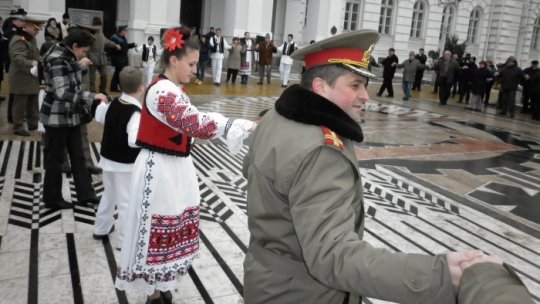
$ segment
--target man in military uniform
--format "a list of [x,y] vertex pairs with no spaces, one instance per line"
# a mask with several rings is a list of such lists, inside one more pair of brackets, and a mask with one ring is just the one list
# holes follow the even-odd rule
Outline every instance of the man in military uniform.
[[302,76],[301,85],[293,85],[285,90],[275,104],[275,108],[268,111],[257,128],[249,152],[244,161],[243,174],[248,178],[248,225],[251,235],[249,247],[244,263],[244,301],[249,304],[260,303],[358,303],[360,295],[403,303],[455,303],[458,284],[463,271],[460,263],[482,257],[482,251],[455,252],[433,256],[418,254],[393,253],[387,250],[374,247],[362,240],[364,217],[362,182],[359,174],[354,144],[364,139],[359,123],[362,108],[369,97],[364,85],[368,77],[375,77],[368,70],[370,52],[380,36],[374,31],[355,31],[325,39],[295,52],[292,59],[305,61],[306,70]]
[[39,82],[38,78],[30,73],[32,67],[37,66],[39,58],[39,53],[35,37],[42,28],[45,21],[27,17],[26,16],[24,25],[12,38],[9,45],[9,55],[11,59],[10,76],[10,93],[14,95],[14,102],[12,111],[13,119],[13,128],[14,134],[22,136],[29,136],[30,134],[24,127],[25,119],[29,131],[36,130],[38,123],[38,104]]
[[[3,54],[4,60],[5,71],[9,73],[10,63],[11,63],[9,55],[9,44],[12,38],[17,32],[21,30],[25,23],[25,17],[27,13],[23,8],[19,8],[11,10],[9,16],[5,21],[3,25],[4,31],[4,37],[2,40],[0,50]],[[7,113],[7,119],[8,123],[13,123],[12,112],[13,102],[14,98],[13,94],[9,94]]]

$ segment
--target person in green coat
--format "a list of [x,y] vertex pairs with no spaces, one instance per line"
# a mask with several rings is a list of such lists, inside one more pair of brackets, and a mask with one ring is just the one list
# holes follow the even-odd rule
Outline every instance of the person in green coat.
[[[39,52],[35,38],[46,21],[25,17],[25,24],[22,29],[18,29],[16,33],[12,38],[9,44],[9,56],[11,60],[10,77],[9,87],[10,93],[14,95],[14,103],[12,111],[13,121],[13,131],[15,135],[24,136],[30,136],[29,130],[36,130],[38,125],[38,104],[39,82],[38,77],[34,76],[30,71],[33,67],[37,67],[39,56]],[[24,124],[26,119],[28,130],[25,129]]]
[[243,174],[248,180],[247,200],[248,226],[251,236],[244,264],[244,299],[247,304],[263,303],[268,304],[304,303],[317,304],[357,303],[362,296],[403,303],[456,303],[458,285],[464,269],[462,263],[484,256],[481,251],[454,252],[432,256],[421,254],[393,253],[385,249],[375,248],[363,240],[364,214],[362,183],[355,154],[354,144],[363,140],[362,131],[358,123],[363,106],[369,98],[365,85],[368,77],[375,77],[367,69],[372,50],[379,37],[376,31],[361,30],[334,36],[298,50],[293,55],[293,59],[305,61],[306,68],[300,84],[291,86],[284,91],[273,108],[266,113],[258,126],[243,164]]

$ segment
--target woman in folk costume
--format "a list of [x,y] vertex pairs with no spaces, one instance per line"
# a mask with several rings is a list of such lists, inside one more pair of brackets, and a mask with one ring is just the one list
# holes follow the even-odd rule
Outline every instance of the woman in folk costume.
[[117,274],[116,287],[121,290],[143,289],[148,296],[148,303],[170,303],[172,298],[170,290],[176,286],[176,281],[187,272],[194,258],[198,256],[199,248],[199,191],[195,168],[190,153],[194,138],[207,139],[225,136],[229,145],[235,139],[241,139],[254,129],[256,124],[248,120],[236,119],[229,119],[218,113],[201,113],[193,106],[184,90],[183,84],[188,83],[195,74],[199,55],[197,39],[190,39],[190,29],[183,27],[179,29],[169,29],[165,35],[165,47],[162,58],[165,70],[150,86],[147,90],[142,110],[137,142],[142,148],[135,162],[131,182],[132,195],[126,217],[125,229],[126,233]]

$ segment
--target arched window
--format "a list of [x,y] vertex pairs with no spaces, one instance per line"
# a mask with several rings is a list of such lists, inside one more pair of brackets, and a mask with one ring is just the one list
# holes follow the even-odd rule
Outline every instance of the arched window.
[[451,34],[453,21],[454,17],[454,13],[455,11],[453,6],[449,5],[444,8],[443,13],[441,25],[440,35],[439,40],[445,39]]
[[479,8],[474,8],[476,9],[473,9],[470,15],[469,25],[468,29],[467,40],[469,44],[474,44],[478,43],[478,37],[479,29],[481,18],[481,12]]
[[540,40],[540,17],[537,17],[534,24],[533,29],[532,40],[531,44],[531,48],[535,50],[540,50],[540,44],[539,46]]
[[358,22],[359,22],[360,10],[360,0],[348,0],[350,1],[346,1],[345,8],[344,22],[343,27],[343,31],[353,31],[359,29]]
[[381,7],[380,14],[379,27],[378,32],[381,34],[391,34],[391,33],[393,14],[395,2],[394,0],[381,0]]
[[418,38],[422,37],[423,28],[426,12],[426,5],[424,1],[416,1],[414,5],[413,12],[412,22],[411,26],[410,37]]

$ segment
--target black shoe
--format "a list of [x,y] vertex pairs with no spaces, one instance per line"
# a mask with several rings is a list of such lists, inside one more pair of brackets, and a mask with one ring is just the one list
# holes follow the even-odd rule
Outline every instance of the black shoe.
[[377,93],[376,96],[381,97],[383,95],[381,93]]
[[503,111],[499,112],[496,114],[502,115],[506,115],[506,112],[501,112]]
[[67,165],[62,165],[61,169],[62,173],[71,173],[71,166]]
[[386,95],[385,97],[391,98],[395,97],[392,95]]
[[161,297],[163,301],[163,303],[168,304],[172,304],[172,293],[169,291],[164,291],[166,292],[160,291]]
[[283,84],[280,86],[283,88],[287,88],[287,85]]
[[96,197],[93,197],[88,199],[82,200],[77,202],[77,205],[93,208],[95,206],[93,205],[98,205],[100,203],[100,199]]
[[62,199],[62,200],[57,201],[54,203],[44,203],[45,207],[50,209],[52,210],[71,209],[73,206],[73,204],[69,203]]
[[96,174],[100,174],[102,173],[102,169],[98,167],[94,166],[89,166],[88,168],[87,166],[87,171],[91,174],[98,175]]
[[216,86],[220,86],[220,83],[214,82],[213,84]]
[[409,98],[404,97],[402,100],[405,101],[409,101]]
[[19,130],[21,131],[15,131],[13,132],[15,135],[22,136],[26,137],[31,135],[28,131],[24,130]]
[[147,300],[146,304],[164,304],[164,302],[162,298],[160,296],[159,298],[153,299],[147,298]]
[[115,230],[115,228],[114,223],[110,230],[108,234],[102,235],[97,234],[93,234],[93,238],[97,240],[101,240],[105,238]]
[[4,101],[6,98],[2,96],[0,96],[0,101]]
[[262,85],[264,83],[260,81],[256,83],[258,84],[256,85]]
[[29,126],[28,129],[30,131],[36,131],[38,128],[38,126]]

